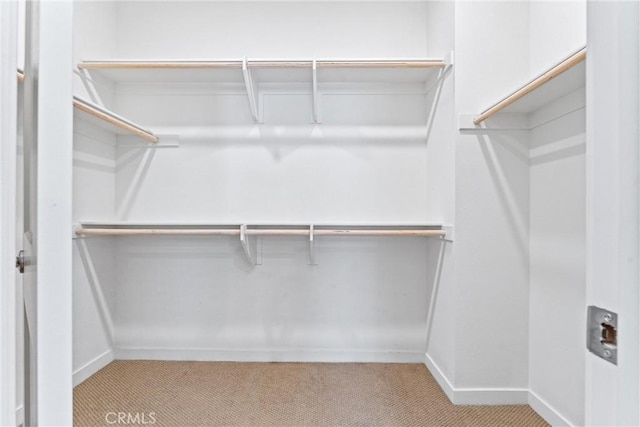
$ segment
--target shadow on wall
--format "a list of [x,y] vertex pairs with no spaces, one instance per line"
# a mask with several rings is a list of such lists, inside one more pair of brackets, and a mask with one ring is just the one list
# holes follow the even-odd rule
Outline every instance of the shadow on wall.
[[428,255],[430,255],[427,259],[427,290],[429,298],[426,302],[428,308],[427,312],[426,327],[425,354],[428,350],[433,325],[433,321],[439,292],[441,285],[442,271],[445,260],[446,246],[452,243],[443,239],[437,240],[433,239],[428,241],[429,247]]
[[493,183],[493,188],[497,189],[498,199],[501,205],[501,209],[508,221],[508,226],[515,237],[522,257],[528,257],[529,197],[528,192],[522,192],[521,188],[528,188],[529,172],[529,152],[527,135],[521,130],[488,135],[482,134],[477,135],[478,142],[480,147]]
[[[102,329],[109,345],[113,348],[115,337],[113,315],[113,303],[115,287],[111,274],[113,274],[113,251],[108,248],[113,245],[112,239],[108,238],[87,239],[83,238],[76,238],[75,243],[77,251],[82,267],[82,280],[74,280],[74,286],[80,286],[87,285],[93,298],[93,304],[89,301],[83,301],[83,304],[89,304],[95,307],[100,317]],[[96,266],[94,259],[100,260],[103,265]]]
[[531,155],[530,164],[533,166],[545,163],[566,159],[577,156],[586,154],[586,137],[585,133],[586,125],[586,117],[584,107],[561,117],[561,120],[556,120],[543,124],[532,131],[531,140]]
[[132,207],[143,185],[148,172],[151,166],[157,148],[152,147],[136,148],[127,147],[123,148],[117,148],[116,171],[116,185],[117,189],[116,193],[120,199],[116,201],[117,210],[116,218],[126,218]]
[[424,330],[427,317],[428,283],[435,280],[437,259],[424,263],[428,257],[427,242],[422,237],[388,238],[335,237],[317,240],[318,265],[308,265],[308,240],[294,237],[264,238],[264,263],[256,267],[249,265],[237,239],[230,237],[157,237],[117,238],[117,346],[124,348],[202,349],[212,352],[234,351],[259,353],[274,360],[293,354],[303,357],[319,356],[352,358],[355,362],[364,354],[401,353],[424,356]]

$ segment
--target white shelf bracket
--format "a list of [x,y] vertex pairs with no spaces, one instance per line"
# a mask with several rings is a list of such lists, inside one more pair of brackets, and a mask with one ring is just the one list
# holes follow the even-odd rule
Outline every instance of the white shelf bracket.
[[313,123],[320,123],[320,102],[318,90],[317,67],[317,60],[313,58],[312,69],[312,81],[313,85],[312,92],[312,105]]
[[252,76],[251,71],[248,66],[248,61],[245,56],[243,59],[243,68],[242,68],[245,85],[246,87],[250,110],[254,123],[260,123],[260,118],[258,106],[258,90],[257,86],[254,81]]
[[252,256],[249,242],[249,238],[246,232],[247,228],[246,224],[244,224],[240,226],[240,241],[248,261],[250,264],[255,265],[255,263]]
[[314,235],[314,225],[310,225],[309,242],[309,265],[317,265],[316,258],[315,248]]

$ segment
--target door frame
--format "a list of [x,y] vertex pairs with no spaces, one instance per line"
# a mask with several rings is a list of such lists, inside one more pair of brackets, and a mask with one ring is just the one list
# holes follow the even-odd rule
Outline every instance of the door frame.
[[[38,286],[37,307],[37,421],[39,425],[72,425],[73,416],[72,349],[72,242],[71,238],[73,109],[72,104],[72,17],[73,5],[70,0],[54,1],[44,0],[40,2],[39,27],[38,132],[38,158],[37,226],[38,232],[37,265]],[[16,236],[17,87],[18,1],[0,1],[0,94],[4,102],[0,107],[0,321],[0,425],[16,425],[17,380],[16,371],[17,327],[16,274],[15,270]]]
[[17,285],[15,263],[16,249],[16,198],[17,126],[17,81],[18,3],[13,1],[5,2],[0,0],[0,97],[3,101],[0,105],[0,258],[0,320],[0,425],[16,425],[17,398],[16,393],[17,375],[17,308],[16,289]]
[[72,87],[73,63],[72,53],[73,5],[72,0],[41,0],[39,12],[38,111],[37,148],[37,267],[37,417],[39,425],[73,425],[72,341],[72,180],[73,156],[73,93]]
[[638,148],[640,116],[639,100],[640,84],[639,64],[640,58],[640,8],[637,2],[610,2],[588,1],[587,6],[587,34],[588,46],[587,71],[587,305],[595,305],[618,313],[618,362],[617,366],[588,353],[586,357],[586,394],[585,417],[587,425],[640,425],[638,404],[640,400],[640,300],[638,286],[640,275],[639,259],[640,251],[640,190],[639,186],[640,152]]

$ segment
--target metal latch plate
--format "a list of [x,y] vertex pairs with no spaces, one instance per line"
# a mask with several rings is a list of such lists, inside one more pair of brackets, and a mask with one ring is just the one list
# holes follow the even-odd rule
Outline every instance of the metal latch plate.
[[589,351],[607,361],[617,365],[617,339],[618,317],[617,313],[594,306],[588,306],[587,331],[587,347]]

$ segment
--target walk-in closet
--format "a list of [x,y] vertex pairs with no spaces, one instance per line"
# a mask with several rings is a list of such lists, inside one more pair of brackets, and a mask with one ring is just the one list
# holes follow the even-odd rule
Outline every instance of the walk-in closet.
[[633,425],[640,420],[638,400],[638,256],[638,124],[640,6],[637,2],[520,1],[212,1],[126,1],[10,2],[1,7],[0,19],[15,18],[13,45],[19,47],[1,71],[12,70],[16,123],[16,226],[11,238],[21,250],[23,274],[16,272],[15,346],[15,425],[302,426],[458,426]]

